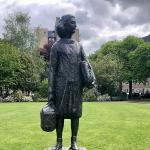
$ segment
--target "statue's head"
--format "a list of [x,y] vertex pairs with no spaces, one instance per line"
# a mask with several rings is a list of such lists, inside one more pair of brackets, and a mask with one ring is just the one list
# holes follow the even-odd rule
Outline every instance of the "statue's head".
[[62,16],[58,23],[56,25],[56,31],[60,38],[71,38],[72,34],[75,33],[76,27],[76,21],[74,16],[70,15],[65,15],[63,16]]

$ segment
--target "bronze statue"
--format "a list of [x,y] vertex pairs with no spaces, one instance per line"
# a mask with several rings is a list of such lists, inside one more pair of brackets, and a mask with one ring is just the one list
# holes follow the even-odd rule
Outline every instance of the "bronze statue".
[[51,50],[49,66],[49,102],[53,102],[55,106],[56,110],[56,126],[57,142],[55,147],[54,150],[61,150],[62,148],[62,135],[64,124],[64,119],[71,119],[71,145],[69,149],[70,150],[78,150],[77,143],[76,145],[77,140],[77,136],[79,124],[79,119],[82,115],[82,92],[84,85],[81,75],[80,62],[83,61],[87,61],[86,56],[82,47],[78,42],[72,39],[71,38],[76,29],[76,21],[74,16],[70,15],[64,15],[56,25],[56,31],[60,38],[60,40],[56,42],[53,46]]

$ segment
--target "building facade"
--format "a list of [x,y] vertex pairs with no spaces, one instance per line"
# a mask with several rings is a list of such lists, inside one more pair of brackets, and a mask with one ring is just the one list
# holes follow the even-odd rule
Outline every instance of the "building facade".
[[[59,40],[59,36],[57,34],[55,30],[50,30],[50,32],[47,28],[43,28],[38,27],[35,31],[36,31],[37,43],[38,48],[43,48],[44,45],[49,43],[50,42],[54,43],[55,41]],[[76,29],[76,32],[73,34],[72,39],[73,39],[79,42],[80,40],[80,38],[79,29]],[[55,24],[57,24],[58,20],[59,22],[60,17],[56,17],[56,21]]]

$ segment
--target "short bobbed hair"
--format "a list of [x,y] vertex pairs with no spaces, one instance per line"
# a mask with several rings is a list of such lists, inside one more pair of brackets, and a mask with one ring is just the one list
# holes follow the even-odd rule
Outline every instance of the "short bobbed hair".
[[76,19],[75,18],[74,16],[69,14],[70,15],[65,15],[61,17],[61,18],[56,25],[56,31],[60,38],[71,38],[72,34],[73,34],[75,29],[71,28],[69,24],[69,23],[72,18]]

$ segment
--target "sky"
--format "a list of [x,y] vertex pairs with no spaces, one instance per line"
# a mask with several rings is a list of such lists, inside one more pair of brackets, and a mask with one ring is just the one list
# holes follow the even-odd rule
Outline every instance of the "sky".
[[18,11],[28,12],[31,17],[31,27],[34,28],[38,27],[47,28],[50,30],[54,30],[55,20],[58,15],[59,17],[66,14],[70,14],[75,15],[77,21],[77,25],[80,31],[80,40],[87,54],[90,54],[99,49],[101,45],[110,40],[119,40],[129,35],[134,35],[140,37],[146,36],[150,34],[150,17],[149,13],[150,9],[150,0],[0,0],[0,37],[2,37],[4,22],[4,18],[6,18],[8,14]]

